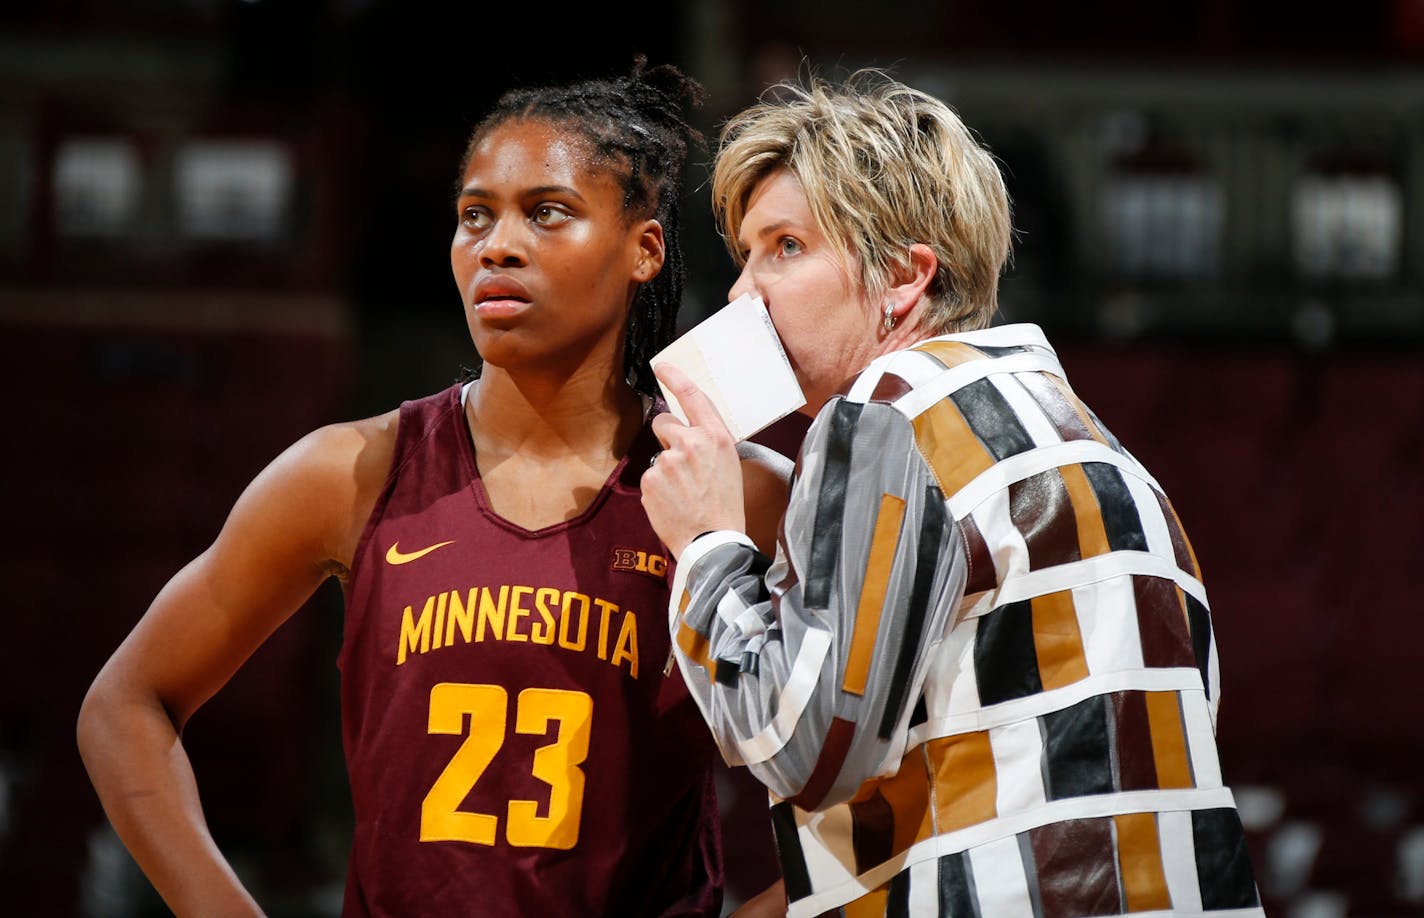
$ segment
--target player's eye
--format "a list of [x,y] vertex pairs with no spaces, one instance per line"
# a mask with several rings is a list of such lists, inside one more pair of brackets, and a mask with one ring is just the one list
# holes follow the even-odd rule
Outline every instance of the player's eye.
[[571,215],[562,209],[552,205],[545,204],[537,206],[534,211],[532,219],[537,225],[548,226],[557,225],[571,219]]

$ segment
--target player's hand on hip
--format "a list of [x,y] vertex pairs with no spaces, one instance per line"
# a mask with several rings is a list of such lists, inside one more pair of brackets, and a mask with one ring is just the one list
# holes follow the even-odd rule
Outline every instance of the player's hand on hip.
[[642,477],[642,503],[655,530],[675,557],[700,533],[715,530],[745,531],[741,470],[735,442],[712,402],[684,373],[666,363],[655,368],[656,375],[677,400],[687,418],[686,425],[668,412],[660,415],[653,420],[653,431],[663,447]]

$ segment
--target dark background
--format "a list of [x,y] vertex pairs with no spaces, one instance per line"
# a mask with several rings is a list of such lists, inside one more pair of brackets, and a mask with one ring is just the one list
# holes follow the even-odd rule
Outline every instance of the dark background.
[[[1318,5],[1226,2],[762,2],[736,0],[545,7],[397,0],[53,0],[0,7],[0,379],[10,407],[4,479],[11,518],[0,541],[7,630],[0,642],[0,914],[134,916],[164,913],[107,826],[74,749],[73,722],[86,685],[171,573],[207,546],[243,485],[284,446],[321,423],[378,413],[448,384],[472,355],[447,259],[454,174],[470,125],[506,87],[625,71],[636,52],[685,67],[711,91],[697,121],[707,135],[766,86],[812,65],[831,76],[875,64],[955,105],[1001,159],[1015,204],[1016,255],[1002,288],[1003,319],[1044,325],[1078,391],[1165,487],[1193,536],[1211,598],[1222,662],[1221,754],[1251,836],[1258,879],[1273,914],[1312,917],[1424,914],[1424,721],[1417,709],[1424,637],[1419,596],[1424,446],[1424,1]],[[350,821],[335,700],[341,596],[330,584],[192,721],[186,736],[218,841],[273,915],[332,915],[338,910]],[[705,151],[691,164],[684,215],[690,282],[681,322],[690,326],[722,301],[733,274],[707,211]],[[775,874],[754,788],[725,774],[731,903]],[[274,182],[271,211],[250,212],[254,183]]]

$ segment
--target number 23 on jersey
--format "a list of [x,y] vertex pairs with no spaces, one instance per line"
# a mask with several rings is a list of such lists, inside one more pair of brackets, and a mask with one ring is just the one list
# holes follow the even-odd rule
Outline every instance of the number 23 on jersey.
[[[461,804],[504,744],[507,728],[508,693],[503,686],[491,684],[438,683],[430,691],[428,733],[466,737],[423,799],[419,837],[423,842],[454,841],[494,845],[499,827],[499,815],[459,810]],[[516,705],[515,733],[545,735],[552,720],[558,724],[555,742],[535,750],[529,767],[532,775],[550,786],[548,816],[539,817],[537,800],[509,800],[504,834],[510,846],[572,849],[578,841],[585,780],[581,766],[588,752],[594,700],[585,692],[527,687],[519,693]]]

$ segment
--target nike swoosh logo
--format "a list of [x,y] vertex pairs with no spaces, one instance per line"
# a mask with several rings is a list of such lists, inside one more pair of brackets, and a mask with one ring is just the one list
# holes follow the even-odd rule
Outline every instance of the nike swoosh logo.
[[431,545],[422,549],[407,553],[399,551],[397,542],[391,545],[386,554],[386,561],[393,565],[401,565],[418,559],[440,548],[453,543],[454,539]]

